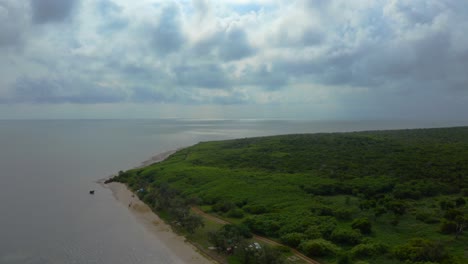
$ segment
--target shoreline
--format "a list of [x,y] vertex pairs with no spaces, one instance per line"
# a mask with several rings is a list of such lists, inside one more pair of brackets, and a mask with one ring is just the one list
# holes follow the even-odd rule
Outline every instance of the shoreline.
[[[137,220],[150,232],[166,245],[175,258],[183,263],[204,264],[209,264],[218,263],[204,254],[194,245],[189,242],[185,237],[175,233],[170,225],[166,223],[144,203],[124,184],[116,182],[105,184],[103,182],[113,176],[111,176],[100,180],[98,182],[102,187],[110,190],[113,196],[121,205],[126,207]],[[139,168],[163,161],[180,149],[159,153],[134,168]]]

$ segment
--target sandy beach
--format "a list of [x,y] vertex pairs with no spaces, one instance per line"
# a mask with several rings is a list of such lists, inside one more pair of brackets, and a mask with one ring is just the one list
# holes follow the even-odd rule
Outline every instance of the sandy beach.
[[[104,184],[104,180],[98,181],[102,186],[111,190],[113,195],[120,204],[128,208],[131,212],[145,227],[148,231],[155,235],[158,239],[162,241],[173,254],[176,263],[189,263],[198,264],[217,263],[201,254],[193,245],[186,241],[184,237],[173,232],[171,227],[162,220],[145,204],[123,184],[115,182]],[[176,150],[168,152],[162,153],[142,163],[139,167],[146,166],[164,160],[176,151]]]

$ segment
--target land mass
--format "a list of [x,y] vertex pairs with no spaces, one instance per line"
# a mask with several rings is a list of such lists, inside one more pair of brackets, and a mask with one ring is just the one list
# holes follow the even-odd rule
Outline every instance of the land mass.
[[[212,246],[228,263],[279,263],[301,261],[291,257],[293,252],[282,246],[269,249],[252,247],[251,233],[269,238],[324,263],[467,263],[468,237],[465,231],[468,224],[468,208],[466,204],[468,193],[468,127],[452,128],[286,135],[200,143],[178,151],[162,162],[120,173],[110,181],[123,182],[132,190],[152,209],[201,247]],[[195,208],[231,223],[207,230],[205,220],[189,208]]]

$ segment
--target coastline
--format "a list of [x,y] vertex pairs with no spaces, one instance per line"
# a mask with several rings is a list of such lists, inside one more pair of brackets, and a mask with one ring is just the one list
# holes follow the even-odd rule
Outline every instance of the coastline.
[[[109,189],[116,200],[123,206],[127,207],[132,214],[136,217],[138,221],[144,225],[146,229],[164,243],[173,254],[174,258],[183,263],[203,264],[218,263],[200,252],[194,245],[190,243],[182,236],[177,234],[173,231],[171,226],[167,224],[132,192],[128,189],[126,185],[121,183],[113,182],[106,184],[103,182],[109,178],[107,178],[97,181],[104,188]],[[135,168],[139,168],[153,164],[164,160],[180,149],[170,151],[158,154],[143,162]]]

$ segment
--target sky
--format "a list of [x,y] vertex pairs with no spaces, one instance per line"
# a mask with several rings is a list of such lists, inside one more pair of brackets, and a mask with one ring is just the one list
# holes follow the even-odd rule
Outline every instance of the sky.
[[468,2],[460,0],[236,0],[217,1],[199,0],[0,0],[0,119],[59,118],[286,118],[321,120],[401,119],[468,120]]

